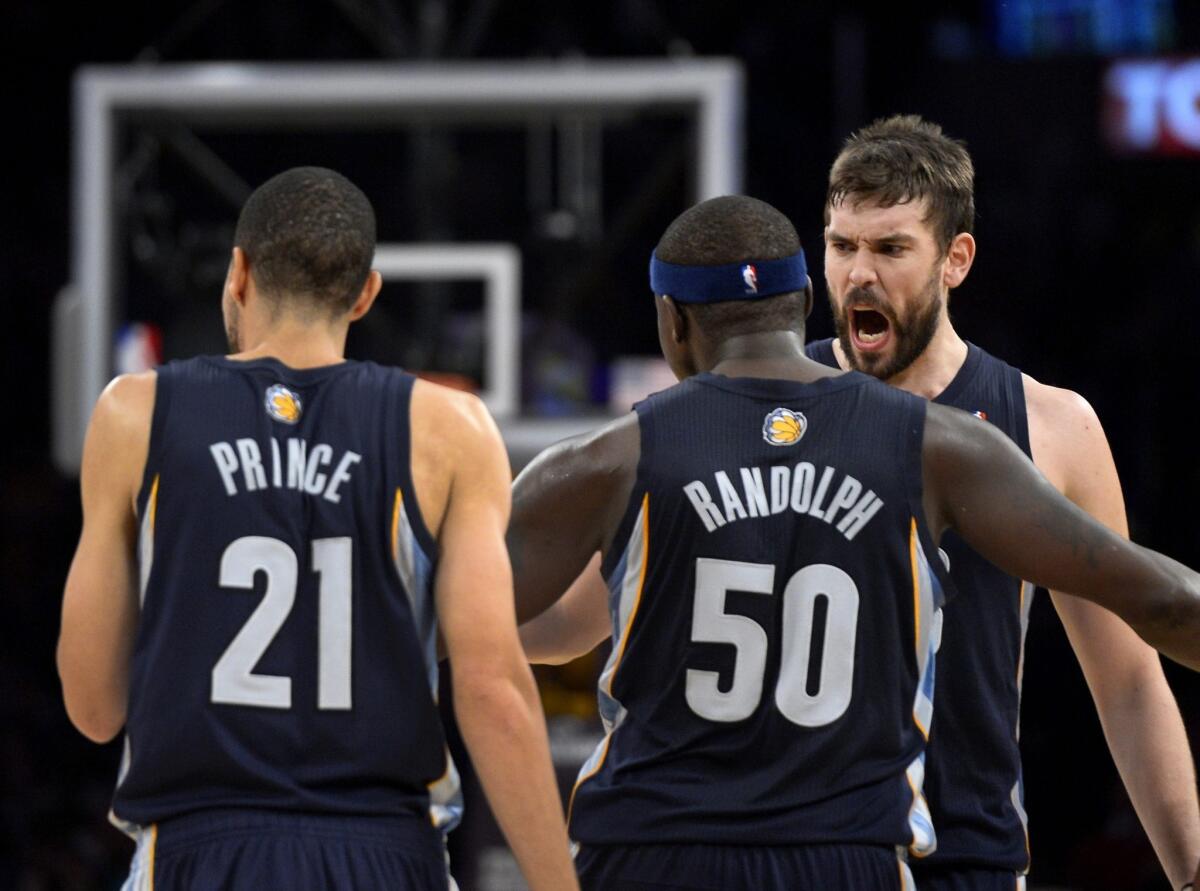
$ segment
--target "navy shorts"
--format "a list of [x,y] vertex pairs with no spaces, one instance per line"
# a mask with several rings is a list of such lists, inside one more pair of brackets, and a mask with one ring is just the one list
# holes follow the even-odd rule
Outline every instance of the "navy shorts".
[[1000,870],[948,864],[947,865],[914,863],[911,868],[920,891],[1026,891],[1025,877],[1010,870]]
[[581,845],[574,859],[583,891],[864,891],[912,891],[913,885],[905,864],[899,860],[895,848],[860,845],[819,845],[747,847],[700,844],[650,845],[586,845]]
[[426,820],[418,817],[351,817],[242,810],[210,810],[175,818],[141,829],[126,891],[258,891],[271,888],[292,891],[325,891],[329,889],[393,889],[404,891],[445,891],[450,887],[442,834]]

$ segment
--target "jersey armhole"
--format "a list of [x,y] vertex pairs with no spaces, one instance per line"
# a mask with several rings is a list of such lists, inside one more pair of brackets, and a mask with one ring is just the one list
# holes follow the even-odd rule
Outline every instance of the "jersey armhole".
[[[398,425],[400,433],[399,489],[402,494],[404,513],[414,537],[432,564],[436,565],[439,551],[436,539],[426,525],[415,488],[412,470],[413,450],[412,395],[416,377],[408,372],[397,371],[398,383],[397,397],[400,404],[399,416],[403,421]],[[390,511],[396,492],[388,492]]]
[[641,512],[642,503],[647,492],[645,469],[650,466],[653,448],[653,424],[649,404],[651,400],[647,399],[634,405],[639,433],[639,456],[634,484],[630,492],[629,499],[608,549],[602,556],[601,571],[603,577],[607,580],[617,567],[621,559],[634,526]]
[[139,521],[145,516],[148,500],[159,475],[163,461],[164,434],[170,409],[174,372],[173,363],[158,366],[155,370],[155,393],[145,465],[139,490],[136,501],[136,510]]
[[1032,454],[1029,434],[1027,405],[1025,396],[1024,377],[1019,369],[1006,365],[1006,372],[1011,383],[1008,389],[1010,418],[1013,426],[1012,438],[1023,452],[1032,460]]

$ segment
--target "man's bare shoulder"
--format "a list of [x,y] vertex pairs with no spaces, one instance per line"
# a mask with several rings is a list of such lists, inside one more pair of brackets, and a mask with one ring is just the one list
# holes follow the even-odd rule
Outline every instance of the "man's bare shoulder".
[[102,417],[107,421],[120,424],[128,424],[149,420],[153,412],[157,382],[157,373],[154,369],[142,372],[122,374],[113,379],[102,392],[96,406],[97,417]]
[[461,440],[468,444],[481,435],[490,436],[497,435],[495,424],[484,403],[477,395],[418,378],[413,385],[411,416],[414,428],[422,434],[442,435],[451,440]]
[[157,372],[151,371],[120,375],[109,383],[98,399],[88,428],[81,471],[86,492],[99,491],[128,494],[131,507],[141,484],[141,480],[146,464],[156,394]]
[[149,371],[119,375],[108,384],[97,401],[89,428],[89,437],[97,440],[106,463],[121,464],[128,462],[144,466],[156,395],[157,372]]
[[501,478],[505,490],[511,478],[507,455],[497,426],[481,399],[474,394],[420,379],[413,384],[410,412],[411,438],[411,469],[418,504],[426,524],[434,536],[438,537],[453,485],[463,494],[474,488],[490,485],[493,478]]
[[1023,378],[1031,450],[1034,462],[1060,489],[1064,489],[1064,480],[1071,468],[1088,464],[1094,459],[1111,460],[1106,436],[1097,414],[1086,398],[1074,391],[1041,383],[1024,373]]
[[1103,435],[1099,419],[1094,409],[1085,397],[1074,391],[1044,384],[1023,373],[1023,380],[1027,412],[1032,430],[1035,423],[1055,436],[1068,437]]

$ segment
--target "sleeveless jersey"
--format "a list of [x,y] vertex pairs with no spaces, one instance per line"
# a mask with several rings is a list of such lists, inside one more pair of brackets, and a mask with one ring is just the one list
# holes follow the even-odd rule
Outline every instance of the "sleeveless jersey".
[[146,471],[138,502],[141,611],[133,656],[125,751],[113,805],[114,821],[127,829],[206,808],[243,808],[362,815],[432,814],[435,823],[450,823],[457,809],[455,772],[448,759],[436,705],[435,611],[431,595],[436,547],[416,508],[410,471],[409,408],[413,377],[396,369],[354,362],[296,371],[271,358],[244,362],[202,356],[159,367]]
[[[937,712],[926,753],[926,789],[938,836],[938,849],[931,862],[969,864],[1024,872],[1028,868],[1029,850],[1018,743],[1020,694],[1024,642],[1034,590],[1031,585],[1008,575],[976,553],[950,529],[941,539],[956,590],[963,594],[946,607],[942,642],[938,654]],[[966,410],[1003,430],[1027,455],[1031,455],[1022,372],[968,343],[968,356],[955,377],[934,402]],[[831,340],[809,344],[809,357],[836,368]]]
[[921,792],[925,735],[930,720],[936,611],[943,598],[942,571],[921,511],[921,449],[925,412],[924,402],[855,373],[809,383],[698,375],[637,405],[641,457],[630,501],[602,567],[610,589],[613,650],[600,678],[598,699],[608,734],[581,771],[569,812],[571,836],[583,844],[704,843],[751,845],[860,843],[928,849],[935,844]]

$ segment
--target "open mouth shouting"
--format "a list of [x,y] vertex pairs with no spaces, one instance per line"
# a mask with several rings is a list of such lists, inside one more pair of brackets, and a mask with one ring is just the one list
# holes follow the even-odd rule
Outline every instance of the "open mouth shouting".
[[862,306],[852,306],[847,311],[851,341],[856,351],[864,353],[875,353],[885,348],[892,339],[892,324],[889,318],[878,310]]

